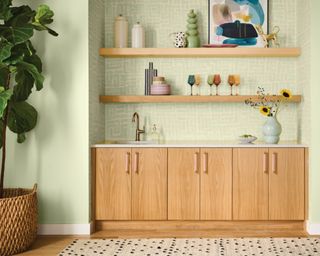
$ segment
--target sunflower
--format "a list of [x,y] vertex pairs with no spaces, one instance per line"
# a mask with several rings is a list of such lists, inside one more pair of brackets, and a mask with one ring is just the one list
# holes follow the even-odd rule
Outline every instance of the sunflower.
[[284,89],[280,91],[280,95],[284,98],[286,99],[290,99],[292,96],[292,95],[291,91],[287,89]]
[[265,106],[261,106],[260,109],[260,113],[266,116],[269,116],[270,112],[270,108]]

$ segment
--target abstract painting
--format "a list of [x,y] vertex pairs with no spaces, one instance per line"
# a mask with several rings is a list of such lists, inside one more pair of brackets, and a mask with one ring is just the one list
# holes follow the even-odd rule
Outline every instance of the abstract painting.
[[261,32],[268,33],[268,22],[269,0],[209,0],[209,43],[221,45],[234,44],[241,46],[252,47],[264,47],[265,43],[260,34]]

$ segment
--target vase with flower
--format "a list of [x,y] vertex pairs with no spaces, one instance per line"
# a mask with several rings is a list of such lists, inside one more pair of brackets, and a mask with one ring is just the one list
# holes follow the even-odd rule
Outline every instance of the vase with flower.
[[248,99],[244,102],[248,105],[254,108],[259,109],[260,113],[267,117],[267,120],[263,126],[263,130],[264,140],[267,144],[278,144],[280,140],[280,136],[282,132],[282,127],[277,118],[278,113],[280,112],[282,108],[285,104],[292,96],[291,90],[286,89],[280,90],[280,98],[271,97],[272,95],[266,94],[264,88],[258,87],[257,95],[257,99]]

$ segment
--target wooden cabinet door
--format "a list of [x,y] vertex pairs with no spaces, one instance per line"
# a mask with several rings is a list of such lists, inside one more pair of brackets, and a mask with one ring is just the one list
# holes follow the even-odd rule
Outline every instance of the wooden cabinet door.
[[132,220],[167,220],[167,148],[137,148],[132,150]]
[[169,148],[168,151],[168,220],[199,220],[200,186],[200,154],[199,149],[189,148]]
[[105,148],[99,148],[96,152],[96,220],[131,220],[131,173],[130,162],[131,148],[125,148],[113,149]]
[[206,149],[201,149],[201,189],[200,210],[201,220],[232,220],[232,149],[214,149],[210,148]]
[[305,220],[305,197],[304,199],[305,191],[305,171],[304,149],[298,148],[277,148],[273,149],[270,149],[270,163],[269,186],[269,212],[270,220]]
[[268,220],[268,171],[269,173],[268,164],[268,148],[235,148],[233,151],[233,168],[234,166],[233,175],[233,220]]

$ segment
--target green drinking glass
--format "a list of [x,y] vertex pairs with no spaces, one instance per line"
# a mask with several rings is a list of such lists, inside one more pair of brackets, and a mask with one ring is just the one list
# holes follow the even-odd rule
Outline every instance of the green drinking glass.
[[189,75],[188,79],[188,83],[191,87],[191,94],[189,95],[193,96],[193,86],[195,83],[195,75]]

